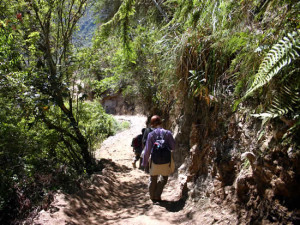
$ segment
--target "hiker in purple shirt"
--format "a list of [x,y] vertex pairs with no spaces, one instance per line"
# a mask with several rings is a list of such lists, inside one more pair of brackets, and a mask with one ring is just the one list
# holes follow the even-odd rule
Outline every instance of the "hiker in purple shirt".
[[164,129],[160,127],[162,123],[160,117],[154,114],[151,119],[151,127],[156,129],[150,133],[147,138],[146,146],[143,161],[143,165],[145,168],[149,168],[150,177],[149,190],[150,198],[153,202],[157,202],[161,201],[161,196],[164,187],[168,180],[168,176],[174,172],[175,168],[173,157],[171,157],[171,162],[164,164],[156,164],[152,162],[150,156],[152,148],[157,136],[161,135],[165,138],[163,138],[168,145],[170,150],[175,150],[175,141],[170,131]]

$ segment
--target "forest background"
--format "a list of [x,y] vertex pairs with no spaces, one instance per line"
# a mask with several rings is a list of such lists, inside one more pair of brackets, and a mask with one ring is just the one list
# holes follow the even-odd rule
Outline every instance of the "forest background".
[[[22,0],[16,1],[2,0],[0,8],[0,138],[0,179],[0,200],[1,222],[26,217],[31,210],[47,200],[48,193],[59,189],[75,191],[75,182],[102,168],[93,158],[93,151],[104,139],[127,124],[118,125],[110,115],[106,114],[99,101],[105,94],[122,93],[128,106],[141,106],[146,115],[159,114],[164,118],[166,127],[175,130],[181,124],[183,128],[180,140],[183,146],[175,159],[182,164],[189,154],[189,149],[196,145],[198,149],[206,149],[207,143],[203,141],[215,137],[215,141],[225,141],[218,138],[235,129],[235,125],[242,127],[237,119],[241,114],[244,122],[252,121],[256,147],[250,149],[262,159],[272,152],[270,145],[266,148],[261,147],[269,133],[275,133],[272,144],[279,150],[275,154],[289,158],[287,162],[293,174],[290,178],[287,194],[279,194],[280,201],[290,209],[297,208],[299,171],[299,91],[299,15],[300,2],[291,0],[252,0],[248,1],[214,0],[123,0],[44,0]],[[195,181],[205,172],[199,161],[191,163]],[[224,161],[224,149],[220,147],[221,154],[216,150],[216,162]],[[250,168],[251,159],[243,163],[243,168]],[[238,149],[241,154],[250,148]],[[224,177],[230,183],[233,178]]]

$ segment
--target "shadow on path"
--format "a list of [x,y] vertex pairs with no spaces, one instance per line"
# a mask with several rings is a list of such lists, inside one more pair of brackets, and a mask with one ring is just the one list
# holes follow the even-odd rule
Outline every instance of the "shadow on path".
[[181,198],[180,200],[176,201],[164,201],[164,200],[160,202],[159,203],[160,206],[164,207],[167,211],[172,212],[178,212],[184,208],[186,202],[186,198]]
[[143,190],[147,190],[147,184],[146,180],[142,177],[138,180],[134,179],[133,174],[130,174],[130,169],[119,165],[109,160],[104,160],[105,168],[101,173],[93,176],[91,185],[78,193],[70,196],[66,199],[69,203],[69,207],[64,209],[64,213],[70,218],[65,223],[70,224],[116,224],[122,220],[134,217],[136,215],[145,214],[151,206],[151,202],[147,201],[147,197]]

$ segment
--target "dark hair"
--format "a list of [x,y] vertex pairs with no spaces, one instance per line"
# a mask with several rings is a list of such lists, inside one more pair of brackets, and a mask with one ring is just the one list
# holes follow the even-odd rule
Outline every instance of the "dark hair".
[[151,117],[151,125],[154,126],[161,125],[162,121],[161,123],[161,118],[157,115],[155,115]]

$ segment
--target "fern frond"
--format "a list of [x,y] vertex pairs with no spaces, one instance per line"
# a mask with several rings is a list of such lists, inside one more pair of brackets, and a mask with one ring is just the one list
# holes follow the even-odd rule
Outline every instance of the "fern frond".
[[287,114],[289,112],[296,112],[300,110],[300,93],[298,88],[291,88],[288,86],[284,86],[279,93],[279,95],[274,98],[273,102],[269,111],[273,113],[279,114],[277,115],[280,116]]
[[[294,79],[286,81],[285,85],[282,86],[279,90],[274,93],[276,93],[272,100],[271,106],[269,108],[265,113],[257,114],[253,114],[251,115],[255,117],[266,118],[273,118],[278,117],[289,114],[294,114],[295,116],[299,115],[300,109],[300,93],[299,78],[298,79]],[[299,70],[294,70],[295,73],[299,76]]]
[[282,69],[290,64],[297,59],[299,59],[300,51],[300,37],[299,39],[300,29],[296,32],[290,33],[276,44],[272,48],[268,53],[261,64],[258,72],[255,76],[254,80],[249,90],[248,90],[243,98],[243,100],[253,93],[254,91],[268,83],[269,83],[272,78],[278,74]]

